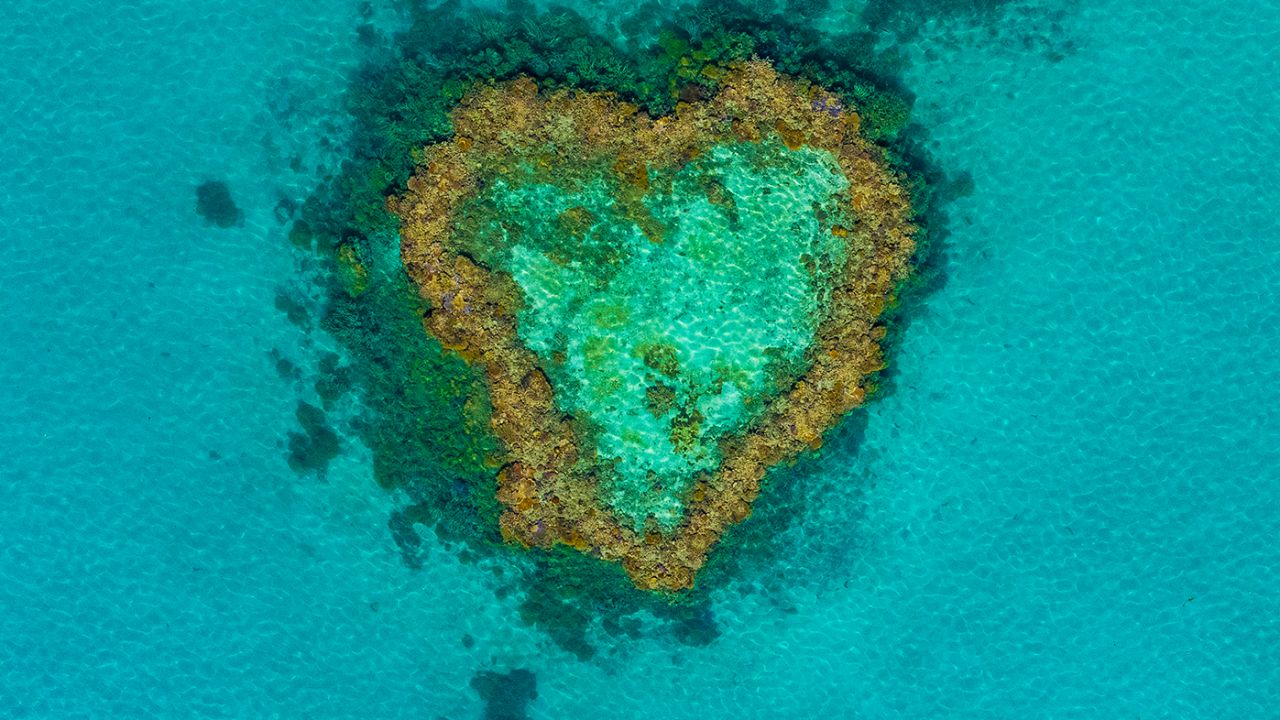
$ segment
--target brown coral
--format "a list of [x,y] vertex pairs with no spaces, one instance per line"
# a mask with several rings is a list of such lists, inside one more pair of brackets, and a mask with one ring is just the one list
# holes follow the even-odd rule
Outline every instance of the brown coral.
[[[492,401],[492,430],[505,446],[506,462],[499,475],[498,498],[505,507],[500,523],[505,538],[532,547],[563,543],[622,564],[639,588],[676,590],[690,587],[707,554],[729,525],[747,518],[767,469],[821,443],[822,434],[866,398],[866,377],[882,367],[877,319],[893,286],[906,275],[914,245],[908,194],[878,148],[858,134],[859,117],[847,104],[838,114],[827,111],[828,91],[777,73],[767,62],[751,61],[727,68],[718,93],[707,101],[679,104],[673,115],[652,119],[610,94],[563,90],[543,94],[529,78],[475,88],[453,112],[454,140],[427,147],[404,196],[390,201],[390,209],[402,219],[402,258],[408,272],[432,307],[424,324],[443,344],[483,370]],[[717,143],[758,140],[777,137],[792,149],[805,145],[830,152],[850,182],[847,203],[858,222],[835,233],[847,243],[848,261],[837,279],[806,370],[787,391],[771,399],[747,432],[721,440],[721,467],[698,482],[686,497],[686,516],[674,532],[636,531],[619,523],[597,498],[598,479],[588,428],[557,409],[548,377],[516,332],[521,292],[509,275],[485,267],[481,255],[462,251],[469,229],[459,210],[490,178],[515,171],[518,161],[570,183],[604,165],[622,178],[615,201],[653,242],[661,242],[663,229],[640,200],[651,186]],[[572,228],[585,227],[582,213],[574,211],[559,220]]]

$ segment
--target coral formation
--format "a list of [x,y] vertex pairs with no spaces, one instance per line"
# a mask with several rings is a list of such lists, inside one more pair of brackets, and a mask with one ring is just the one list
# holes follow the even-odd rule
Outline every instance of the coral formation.
[[[489,425],[505,451],[497,490],[503,537],[536,548],[563,544],[620,564],[639,588],[687,589],[725,528],[747,517],[767,469],[821,443],[822,434],[867,396],[869,377],[882,367],[879,318],[894,287],[907,275],[916,240],[909,191],[873,138],[893,135],[898,117],[869,133],[857,103],[754,60],[704,65],[699,74],[714,78],[715,94],[694,93],[656,119],[611,93],[540,89],[529,77],[478,86],[464,95],[450,116],[453,138],[415,153],[418,170],[388,208],[402,219],[402,261],[426,302],[425,326],[442,344],[483,372],[491,404]],[[677,293],[648,297],[633,270],[643,255],[674,280],[697,283],[673,269],[682,257],[727,284],[722,304],[747,309],[757,322],[733,325],[684,337],[661,330],[662,312],[677,308],[702,318],[708,307]],[[768,331],[736,355],[724,338],[751,333],[754,326]],[[707,364],[701,346],[722,362]],[[755,261],[765,267],[732,272]],[[905,108],[876,110],[896,117]]]

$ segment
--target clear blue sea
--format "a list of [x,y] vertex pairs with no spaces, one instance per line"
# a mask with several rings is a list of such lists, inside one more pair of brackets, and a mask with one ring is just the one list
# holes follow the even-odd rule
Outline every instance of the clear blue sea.
[[[332,343],[318,330],[304,332],[274,306],[278,290],[297,286],[298,263],[275,212],[281,197],[302,200],[333,165],[343,128],[342,94],[360,55],[358,1],[9,0],[0,19],[0,718],[484,718],[486,706],[470,683],[478,670],[534,672],[538,696],[523,708],[529,718],[731,719],[758,718],[1280,718],[1280,32],[1280,1],[1027,0],[1004,7],[998,20],[924,16],[901,50],[913,60],[904,77],[936,162],[950,174],[971,173],[974,192],[948,206],[947,283],[918,309],[894,357],[895,391],[870,406],[864,433],[836,431],[821,456],[805,462],[804,512],[781,539],[791,550],[758,583],[770,592],[720,592],[714,601],[721,637],[701,648],[657,636],[619,641],[582,663],[515,619],[515,598],[495,597],[493,570],[433,546],[422,571],[406,569],[386,525],[398,499],[373,483],[368,453],[352,440],[322,478],[291,472],[284,448],[309,385],[276,373],[274,354],[317,359]],[[195,213],[195,185],[224,180],[245,217],[237,227],[215,228]],[[394,26],[395,13],[375,2],[372,22]],[[601,18],[619,8],[584,4],[584,12]]]

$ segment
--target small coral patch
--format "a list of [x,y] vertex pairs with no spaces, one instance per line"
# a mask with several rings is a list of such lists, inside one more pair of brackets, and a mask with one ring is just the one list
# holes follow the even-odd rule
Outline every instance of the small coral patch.
[[221,228],[228,228],[239,224],[243,219],[243,213],[233,200],[230,189],[226,183],[221,181],[208,181],[196,186],[196,210],[207,222]]

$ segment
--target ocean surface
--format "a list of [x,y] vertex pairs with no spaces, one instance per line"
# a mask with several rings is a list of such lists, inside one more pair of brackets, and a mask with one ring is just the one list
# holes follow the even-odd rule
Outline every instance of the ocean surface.
[[[368,454],[353,441],[322,477],[291,472],[284,449],[307,384],[276,372],[276,357],[318,358],[330,341],[289,321],[275,300],[299,273],[277,206],[304,198],[333,165],[343,132],[342,94],[360,57],[360,24],[397,22],[391,8],[348,1],[9,0],[0,19],[0,718],[1144,718],[1280,719],[1280,2],[1051,0],[1003,5],[994,16],[920,12],[899,47],[911,62],[903,77],[938,166],[973,178],[973,192],[947,205],[946,284],[917,309],[894,358],[895,391],[869,406],[863,432],[836,431],[821,456],[803,462],[804,512],[784,538],[792,550],[756,581],[770,592],[723,592],[714,601],[721,637],[701,648],[657,636],[619,641],[582,663],[515,618],[515,599],[495,597],[491,569],[432,547],[420,572],[405,568],[386,525],[397,499],[373,483]],[[486,705],[471,682],[478,672],[533,672],[537,696]],[[195,186],[223,180],[244,216],[238,225],[218,228],[196,214]]]

